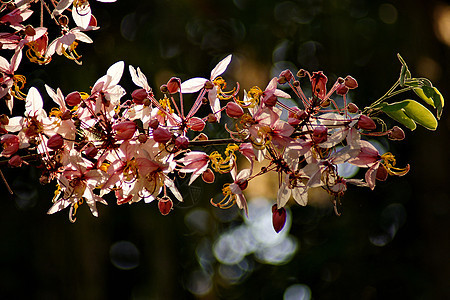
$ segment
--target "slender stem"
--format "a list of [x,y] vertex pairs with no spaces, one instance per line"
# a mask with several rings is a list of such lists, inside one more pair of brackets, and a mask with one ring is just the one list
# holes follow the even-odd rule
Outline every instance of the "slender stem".
[[219,139],[209,140],[191,141],[190,140],[189,145],[194,146],[204,146],[202,147],[213,145],[223,145],[231,143],[237,143],[237,141],[233,139],[229,138],[227,139]]
[[0,175],[6,186],[10,194],[12,195],[14,194],[5,177],[2,171],[0,169]]

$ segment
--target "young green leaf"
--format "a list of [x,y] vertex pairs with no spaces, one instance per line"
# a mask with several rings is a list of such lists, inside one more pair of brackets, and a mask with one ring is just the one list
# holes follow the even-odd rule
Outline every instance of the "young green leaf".
[[433,105],[437,110],[437,118],[440,119],[444,105],[444,99],[441,93],[434,87],[423,86],[422,90],[425,96],[432,99],[433,103]]
[[416,128],[416,124],[412,119],[407,116],[403,110],[404,109],[402,109],[398,110],[389,112],[385,112],[388,116],[407,127],[408,129],[413,130]]
[[407,99],[401,102],[406,102],[407,104],[402,110],[414,121],[419,124],[430,130],[436,130],[438,123],[436,119],[432,113],[425,107],[421,104],[416,101]]

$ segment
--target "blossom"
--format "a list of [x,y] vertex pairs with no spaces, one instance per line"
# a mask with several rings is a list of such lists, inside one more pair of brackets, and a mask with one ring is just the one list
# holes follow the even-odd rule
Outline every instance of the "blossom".
[[212,69],[209,80],[205,78],[196,77],[185,81],[181,84],[181,93],[193,93],[198,91],[207,86],[207,82],[213,83],[208,87],[208,97],[212,112],[216,115],[218,121],[220,121],[221,115],[220,109],[221,109],[220,103],[220,99],[224,82],[224,80],[219,76],[224,73],[231,61],[232,55],[230,54],[222,60]]

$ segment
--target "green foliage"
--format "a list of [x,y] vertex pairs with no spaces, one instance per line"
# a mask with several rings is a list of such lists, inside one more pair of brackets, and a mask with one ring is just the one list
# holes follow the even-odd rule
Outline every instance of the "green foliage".
[[380,109],[393,119],[399,122],[404,125],[411,130],[414,130],[416,127],[416,123],[421,125],[426,128],[430,130],[436,130],[438,123],[436,119],[432,113],[425,107],[416,101],[409,99],[390,104],[387,104]]

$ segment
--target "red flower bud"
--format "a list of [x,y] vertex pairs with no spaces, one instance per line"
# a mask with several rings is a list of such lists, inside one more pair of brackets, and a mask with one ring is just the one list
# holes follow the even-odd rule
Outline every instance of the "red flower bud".
[[349,89],[348,87],[347,87],[343,84],[341,84],[336,90],[336,92],[337,94],[342,96],[347,94],[347,93]]
[[19,139],[16,135],[10,134],[5,134],[0,138],[0,142],[1,142],[3,146],[3,150],[0,154],[0,156],[2,156],[9,157],[15,153],[19,150]]
[[147,135],[142,133],[143,134],[139,134],[138,136],[138,140],[141,144],[145,143],[148,139]]
[[345,86],[349,88],[350,89],[354,89],[358,87],[358,83],[357,83],[356,79],[355,79],[349,75],[345,78],[344,82]]
[[137,89],[132,92],[132,94],[133,102],[136,104],[143,104],[145,99],[147,98],[148,94],[146,90],[144,89]]
[[203,120],[197,117],[193,117],[189,119],[187,123],[188,128],[195,131],[202,131],[204,128],[206,124]]
[[233,118],[237,118],[241,117],[244,113],[244,112],[241,106],[236,103],[231,101],[232,102],[228,102],[226,106],[226,112],[229,117]]
[[347,106],[347,111],[350,113],[356,113],[360,110],[359,109],[357,105],[353,103],[349,103]]
[[91,143],[87,145],[87,146],[84,150],[85,155],[89,158],[95,158],[98,153],[98,149]]
[[21,166],[23,162],[22,158],[18,155],[15,155],[11,157],[8,162],[9,166],[14,167],[21,167]]
[[291,107],[291,110],[289,111],[288,118],[288,122],[291,126],[295,126],[301,123],[301,121],[302,121],[307,118],[308,114],[303,110],[302,110],[297,107]]
[[210,113],[207,118],[207,122],[210,123],[215,123],[217,122],[217,118],[214,114]]
[[149,122],[149,127],[153,129],[155,129],[159,127],[159,121],[155,118],[156,119],[151,119]]
[[405,134],[403,130],[399,127],[398,126],[394,126],[389,132],[388,134],[388,138],[392,140],[403,140],[405,138]]
[[327,132],[328,130],[326,126],[321,125],[314,128],[313,132],[312,137],[313,142],[317,144],[324,142],[327,140]]
[[272,207],[272,214],[273,212],[272,218],[273,226],[274,230],[278,233],[282,230],[285,225],[286,221],[286,211],[284,207],[277,209],[277,204],[274,204]]
[[208,80],[208,81],[205,82],[204,87],[205,89],[209,90],[214,88],[214,83]]
[[66,96],[65,100],[68,105],[73,106],[79,105],[82,99],[80,93],[76,91],[71,93]]
[[185,136],[180,136],[175,139],[175,146],[179,149],[183,150],[188,148],[189,146],[189,139]]
[[268,107],[274,107],[276,104],[278,100],[277,96],[272,93],[268,93],[268,94],[263,93],[263,97],[262,102]]
[[158,203],[158,207],[162,215],[168,215],[171,210],[173,206],[173,204],[172,200],[166,197],[159,199]]
[[153,132],[153,137],[156,142],[161,143],[166,143],[171,140],[172,136],[172,134],[166,129],[161,127],[157,127]]
[[215,176],[213,171],[209,168],[207,168],[202,174],[202,178],[204,182],[209,183],[213,183],[215,179]]
[[168,92],[171,94],[177,93],[180,89],[180,79],[175,77],[172,77],[166,84]]
[[376,123],[369,117],[365,115],[361,115],[358,122],[358,127],[365,130],[372,130],[376,129]]
[[290,82],[293,77],[293,75],[291,71],[287,69],[287,70],[282,71],[279,76],[277,80],[277,81],[279,84],[283,84],[287,82]]
[[59,134],[56,134],[49,138],[49,140],[47,141],[47,145],[50,149],[54,150],[57,150],[63,147],[64,143],[64,141],[63,137]]
[[127,140],[133,137],[134,134],[136,130],[136,124],[132,121],[128,120],[123,122],[113,125],[112,129],[116,132],[115,136],[114,136],[116,140]]

